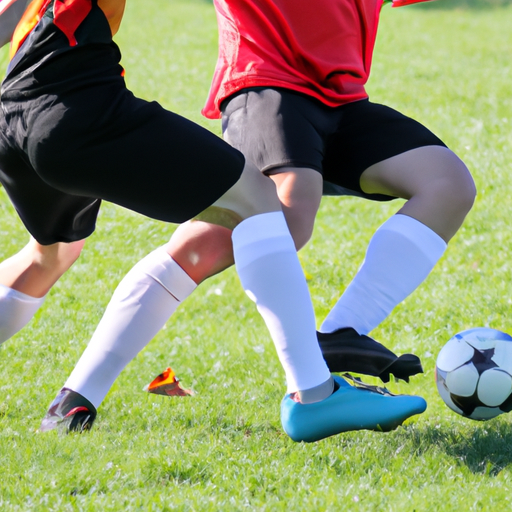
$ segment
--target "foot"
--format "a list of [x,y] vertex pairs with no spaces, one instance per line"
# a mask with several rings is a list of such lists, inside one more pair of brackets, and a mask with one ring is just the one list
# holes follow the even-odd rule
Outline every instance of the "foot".
[[317,333],[318,340],[325,360],[331,372],[353,372],[378,377],[384,382],[389,382],[390,375],[408,382],[410,376],[423,372],[421,361],[415,354],[405,354],[399,357],[381,344],[367,336],[358,334],[353,328],[343,328],[331,333]]
[[64,387],[59,393],[50,406],[40,426],[39,431],[44,432],[56,429],[62,430],[65,432],[77,431],[82,432],[91,428],[97,414],[96,408],[84,397],[78,393]]
[[339,387],[331,396],[324,400],[311,404],[302,404],[294,401],[292,395],[286,395],[281,404],[281,419],[284,430],[294,441],[314,442],[343,432],[359,430],[371,430],[385,432],[395,429],[411,416],[419,414],[425,411],[427,405],[425,400],[419,396],[399,395],[393,395],[384,389],[362,384],[353,386],[340,377],[333,376]]

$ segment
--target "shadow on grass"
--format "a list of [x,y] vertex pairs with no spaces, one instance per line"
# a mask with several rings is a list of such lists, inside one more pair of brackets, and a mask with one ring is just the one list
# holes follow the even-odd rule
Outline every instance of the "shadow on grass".
[[480,10],[478,11],[500,8],[512,5],[512,0],[437,0],[412,6],[415,8],[425,10]]
[[467,466],[470,471],[476,474],[483,474],[495,477],[506,467],[512,464],[512,430],[509,423],[498,420],[476,426],[463,431],[455,427],[448,430],[442,428],[428,427],[424,430],[417,430],[416,442],[419,453],[427,450],[436,447],[458,460],[460,464]]

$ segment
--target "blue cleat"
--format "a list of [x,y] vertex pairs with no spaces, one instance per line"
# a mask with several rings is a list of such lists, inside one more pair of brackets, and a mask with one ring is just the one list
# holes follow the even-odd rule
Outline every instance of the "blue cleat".
[[393,395],[385,389],[363,384],[355,381],[356,385],[352,386],[341,377],[333,376],[339,387],[332,395],[323,401],[310,404],[304,404],[294,401],[291,394],[286,395],[281,404],[281,420],[283,428],[290,438],[295,441],[314,442],[343,432],[359,430],[372,430],[384,432],[390,431],[395,429],[411,416],[419,414],[425,411],[427,404],[423,397],[406,395]]

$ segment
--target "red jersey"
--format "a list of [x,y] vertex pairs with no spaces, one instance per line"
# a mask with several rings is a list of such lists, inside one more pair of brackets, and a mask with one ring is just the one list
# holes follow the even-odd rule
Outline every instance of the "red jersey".
[[203,113],[208,118],[220,118],[219,104],[226,98],[243,88],[262,86],[286,88],[312,96],[329,106],[336,106],[366,98],[365,85],[369,76],[382,0],[214,0],[217,13],[219,33],[219,54],[211,88]]

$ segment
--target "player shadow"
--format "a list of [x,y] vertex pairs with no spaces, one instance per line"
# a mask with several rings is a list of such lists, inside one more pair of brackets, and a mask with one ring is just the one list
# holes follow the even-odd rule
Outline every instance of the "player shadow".
[[496,419],[485,423],[476,422],[475,427],[467,429],[460,429],[456,425],[448,429],[441,427],[431,426],[421,429],[420,438],[416,439],[418,453],[437,448],[467,467],[472,473],[493,476],[497,476],[501,471],[512,463],[512,430],[508,421],[503,419]]
[[411,8],[426,10],[455,10],[459,9],[476,10],[488,10],[507,6],[512,4],[512,0],[436,0],[438,1],[433,1],[411,6]]

